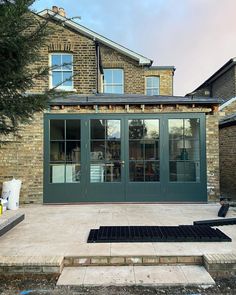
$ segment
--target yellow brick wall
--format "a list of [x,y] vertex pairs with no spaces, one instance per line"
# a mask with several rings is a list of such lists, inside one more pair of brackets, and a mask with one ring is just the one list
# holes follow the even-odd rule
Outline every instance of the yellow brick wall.
[[119,68],[124,69],[124,81],[125,87],[124,92],[130,94],[145,94],[145,77],[150,76],[156,76],[160,77],[160,95],[173,95],[173,69],[166,69],[162,70],[154,69],[142,66],[139,65],[137,61],[135,61],[128,57],[117,52],[112,49],[107,47],[108,46],[101,45],[102,64],[104,68]]
[[14,177],[22,180],[22,188],[20,198],[21,203],[42,203],[43,177],[43,113],[37,113],[28,125],[23,125],[16,136],[1,137],[0,141],[2,144],[0,147],[0,185],[3,181],[12,179]]
[[173,95],[173,76],[174,74],[172,70],[159,70],[147,69],[144,71],[144,75],[145,77],[152,76],[156,76],[160,78],[160,95]]
[[233,126],[229,126],[222,128],[220,128],[220,186],[221,194],[225,197],[229,197],[233,198],[234,202],[236,199],[236,168],[235,170],[236,164],[236,127],[234,124]]

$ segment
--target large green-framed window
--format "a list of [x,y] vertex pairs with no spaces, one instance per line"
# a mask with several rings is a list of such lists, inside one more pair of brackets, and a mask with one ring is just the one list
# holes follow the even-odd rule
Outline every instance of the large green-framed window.
[[200,120],[196,118],[191,118],[187,119],[168,119],[169,141],[169,180],[175,182],[200,182]]
[[81,141],[80,120],[50,120],[50,183],[67,183],[80,182],[80,157]]
[[51,113],[45,114],[44,177],[44,203],[91,202],[207,202],[206,169],[206,147],[205,114],[201,113],[181,113],[135,114],[131,113],[123,114],[68,114],[57,114]]

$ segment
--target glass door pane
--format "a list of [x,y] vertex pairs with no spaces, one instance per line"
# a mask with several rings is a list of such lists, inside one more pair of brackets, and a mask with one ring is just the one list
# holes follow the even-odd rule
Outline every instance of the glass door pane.
[[160,164],[159,133],[159,119],[134,119],[128,121],[129,129],[129,182],[155,182],[160,180]]
[[107,119],[103,120],[97,119],[90,119],[90,134],[91,138],[90,143],[90,182],[92,183],[99,182],[97,183],[112,182],[121,182],[121,124],[120,120],[111,120]]
[[50,120],[50,183],[67,183],[80,182],[80,167],[81,161],[80,157],[81,151],[81,133],[80,120],[65,120]]
[[200,180],[200,128],[200,120],[195,118],[189,119],[168,119],[169,139],[169,180],[173,182],[199,182]]

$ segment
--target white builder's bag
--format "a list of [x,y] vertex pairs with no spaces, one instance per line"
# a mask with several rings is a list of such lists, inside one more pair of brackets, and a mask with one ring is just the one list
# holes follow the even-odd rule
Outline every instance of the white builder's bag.
[[4,183],[3,181],[2,192],[1,199],[6,200],[8,200],[11,189],[11,181],[5,181]]
[[21,186],[21,180],[18,180],[14,179],[10,181],[8,181],[3,183],[2,196],[3,199],[7,199],[8,197],[8,209],[11,210],[17,210],[19,207],[19,198]]

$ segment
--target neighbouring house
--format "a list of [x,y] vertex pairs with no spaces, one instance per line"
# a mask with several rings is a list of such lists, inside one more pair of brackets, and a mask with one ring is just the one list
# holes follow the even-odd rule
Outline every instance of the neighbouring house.
[[236,58],[232,58],[218,70],[208,79],[191,93],[187,95],[195,97],[199,95],[203,96],[218,97],[222,99],[223,101],[219,108],[220,111],[219,130],[220,158],[220,191],[222,196],[226,197],[230,197],[234,200],[236,200],[236,169],[233,168],[236,167]]
[[44,18],[50,17],[50,22],[55,29],[48,42],[39,52],[42,66],[53,66],[48,80],[36,81],[31,93],[42,92],[57,85],[59,89],[65,91],[65,95],[59,95],[51,100],[49,108],[42,113],[36,113],[31,123],[22,127],[18,136],[9,136],[0,150],[0,182],[15,177],[24,180],[20,199],[21,203],[71,203],[94,202],[190,202],[197,203],[215,200],[219,197],[218,116],[219,99],[208,97],[187,97],[173,96],[173,77],[175,69],[173,66],[153,66],[153,61],[96,33],[66,17],[64,9],[55,8],[40,12],[37,17]]

